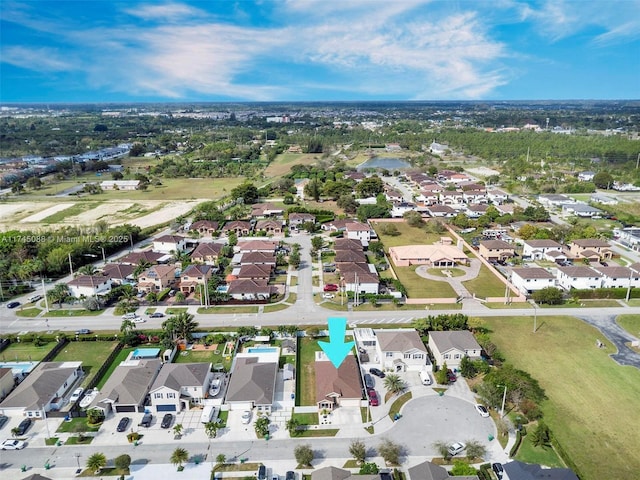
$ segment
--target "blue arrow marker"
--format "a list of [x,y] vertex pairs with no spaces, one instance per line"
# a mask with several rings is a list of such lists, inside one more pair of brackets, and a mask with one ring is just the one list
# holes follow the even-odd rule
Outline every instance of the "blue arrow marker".
[[345,336],[347,319],[343,317],[329,317],[328,321],[330,342],[317,341],[318,343],[336,369],[339,368],[342,363],[355,343],[354,341],[348,342],[344,341]]

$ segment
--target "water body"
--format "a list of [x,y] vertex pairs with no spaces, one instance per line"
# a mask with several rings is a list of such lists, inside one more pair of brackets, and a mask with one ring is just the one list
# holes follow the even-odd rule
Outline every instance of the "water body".
[[378,169],[383,169],[392,170],[410,168],[411,164],[405,160],[399,158],[391,157],[373,157],[368,160],[357,166],[357,170],[360,171],[373,168]]

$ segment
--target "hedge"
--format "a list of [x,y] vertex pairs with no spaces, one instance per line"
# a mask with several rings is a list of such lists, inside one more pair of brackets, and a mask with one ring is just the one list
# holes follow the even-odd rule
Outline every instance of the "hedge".
[[523,435],[521,431],[517,431],[516,434],[516,439],[515,443],[511,449],[509,453],[509,457],[514,457],[516,454],[522,442],[522,439]]
[[[582,299],[626,299],[627,292],[628,288],[600,288],[596,289],[572,290],[568,293],[572,296]],[[630,298],[640,298],[640,288],[632,288],[630,294]]]
[[164,300],[167,296],[171,290],[171,288],[167,288],[161,292],[157,294],[157,300],[158,302]]
[[490,472],[491,470],[491,464],[489,463],[485,463],[480,466],[477,476],[478,476],[479,480],[493,480],[493,478]]
[[557,453],[563,461],[567,467],[571,469],[576,475],[580,479],[584,478],[579,470],[577,466],[569,456],[552,433],[551,434],[551,444]]

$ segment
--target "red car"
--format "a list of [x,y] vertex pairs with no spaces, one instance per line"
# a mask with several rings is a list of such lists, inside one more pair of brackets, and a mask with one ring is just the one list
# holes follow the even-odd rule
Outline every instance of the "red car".
[[448,369],[447,372],[447,377],[449,382],[451,383],[456,382],[457,378],[454,372],[450,369]]
[[372,389],[368,389],[367,392],[369,399],[369,404],[372,406],[378,406],[379,404],[379,400],[376,391]]
[[338,285],[334,284],[326,284],[324,287],[324,292],[329,292],[338,291],[339,289]]

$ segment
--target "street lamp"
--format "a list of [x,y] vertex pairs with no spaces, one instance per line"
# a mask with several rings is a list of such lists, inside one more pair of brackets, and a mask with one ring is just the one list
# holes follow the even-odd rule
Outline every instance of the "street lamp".
[[501,410],[501,417],[499,418],[503,418],[504,416],[505,403],[506,399],[507,387],[506,385],[497,385],[497,387],[504,387],[504,391],[503,396]]
[[531,300],[530,302],[534,309],[534,320],[533,333],[536,333],[537,327],[537,307],[535,301],[536,300]]

